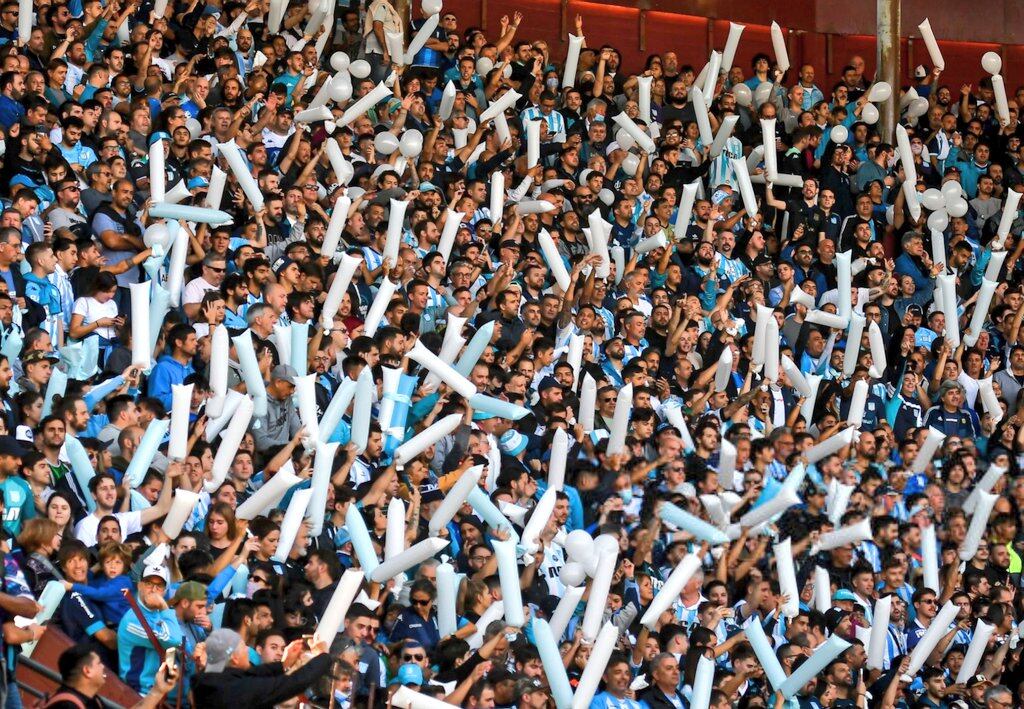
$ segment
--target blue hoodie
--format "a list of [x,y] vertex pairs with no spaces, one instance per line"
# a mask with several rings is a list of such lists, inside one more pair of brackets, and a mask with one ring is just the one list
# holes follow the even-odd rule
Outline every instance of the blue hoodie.
[[161,356],[150,374],[148,384],[148,395],[159,399],[168,412],[172,407],[172,385],[182,384],[188,375],[195,373],[191,363],[183,365],[168,354]]

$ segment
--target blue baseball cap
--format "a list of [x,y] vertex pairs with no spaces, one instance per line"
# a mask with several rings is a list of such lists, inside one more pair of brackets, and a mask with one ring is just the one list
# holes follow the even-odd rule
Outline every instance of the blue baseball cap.
[[400,666],[396,675],[388,685],[413,685],[420,686],[424,684],[423,670],[418,664],[407,663]]
[[159,140],[171,140],[170,134],[164,131],[157,131],[150,136],[148,143],[149,147]]

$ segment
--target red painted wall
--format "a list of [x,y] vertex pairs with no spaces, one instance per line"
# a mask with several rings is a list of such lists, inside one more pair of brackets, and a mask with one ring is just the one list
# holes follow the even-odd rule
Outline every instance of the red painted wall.
[[[446,0],[445,7],[458,15],[460,28],[484,25],[489,38],[496,38],[500,17],[518,10],[524,14],[521,37],[547,40],[557,61],[564,57],[566,34],[572,29],[574,15],[582,14],[589,45],[612,44],[622,53],[625,71],[637,72],[649,54],[673,50],[681,61],[701,70],[712,48],[722,50],[729,30],[729,18],[746,24],[735,62],[749,73],[750,60],[758,51],[773,55],[768,23],[774,19],[787,29],[791,64],[811,63],[817,69],[817,83],[824,91],[840,79],[841,69],[855,53],[864,57],[870,75],[875,65],[875,39],[870,34],[874,20],[874,3],[827,0],[769,0],[760,4],[743,0],[645,0],[649,9],[641,12],[631,0],[616,0],[616,4],[567,0],[564,4],[558,0]],[[1024,4],[1011,0],[986,2],[984,22],[968,21],[977,6],[953,0],[923,3],[918,0],[903,0],[903,33],[917,35],[916,25],[929,14],[947,66],[941,81],[958,94],[961,83],[976,84],[985,75],[979,61],[987,50],[1003,53],[1003,72],[1011,95],[1024,76],[1015,69],[1024,59]],[[916,64],[932,65],[920,38],[903,39],[901,75],[904,84],[909,84]],[[946,40],[942,38],[986,31],[1002,35],[990,43]],[[861,34],[837,34],[826,30],[863,28]],[[1001,26],[996,17],[1013,18],[1011,27]],[[999,43],[1008,37],[1021,44]]]

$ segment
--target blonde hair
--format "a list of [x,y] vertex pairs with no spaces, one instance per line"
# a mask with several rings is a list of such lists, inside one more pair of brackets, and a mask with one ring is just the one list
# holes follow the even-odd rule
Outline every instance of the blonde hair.
[[132,552],[130,547],[121,543],[112,541],[104,544],[99,548],[98,559],[101,565],[111,558],[120,558],[123,562],[126,569],[131,566],[132,560]]
[[38,517],[27,520],[24,524],[22,531],[18,536],[18,543],[25,552],[33,553],[52,541],[53,537],[61,532],[59,525],[46,517]]

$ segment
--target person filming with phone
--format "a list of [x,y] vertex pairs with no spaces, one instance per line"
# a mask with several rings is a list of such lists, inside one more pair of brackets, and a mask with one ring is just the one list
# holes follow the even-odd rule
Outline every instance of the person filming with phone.
[[[46,701],[38,704],[45,709],[102,709],[105,705],[98,695],[107,680],[107,669],[100,657],[89,644],[81,643],[68,648],[59,656],[58,665],[62,684]],[[164,662],[158,669],[154,677],[154,682],[148,693],[131,709],[156,709],[164,698],[173,688],[177,680],[177,671]]]
[[326,643],[312,638],[304,638],[293,641],[286,647],[282,661],[251,666],[248,648],[237,633],[224,627],[211,633],[205,644],[206,654],[205,671],[194,682],[193,706],[215,709],[222,707],[242,707],[256,709],[272,707],[303,692],[315,681],[327,673],[331,662]]

